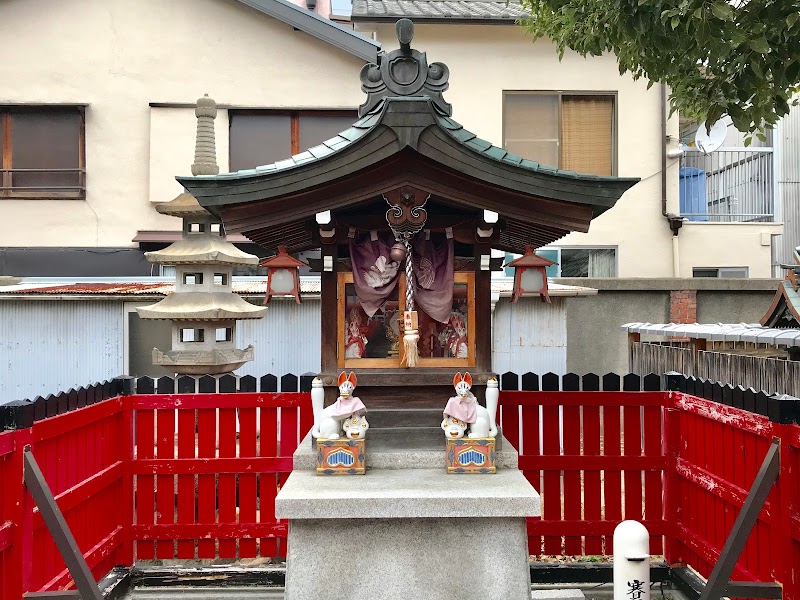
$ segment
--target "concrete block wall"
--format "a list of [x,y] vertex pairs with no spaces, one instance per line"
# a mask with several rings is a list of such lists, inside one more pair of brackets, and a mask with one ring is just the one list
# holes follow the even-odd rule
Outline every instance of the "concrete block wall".
[[628,345],[626,334],[620,326],[629,322],[668,323],[680,316],[685,322],[718,323],[757,323],[770,305],[781,280],[775,279],[650,278],[558,278],[556,282],[591,287],[599,290],[597,296],[566,299],[567,343],[567,371],[580,374],[591,373],[628,373]]

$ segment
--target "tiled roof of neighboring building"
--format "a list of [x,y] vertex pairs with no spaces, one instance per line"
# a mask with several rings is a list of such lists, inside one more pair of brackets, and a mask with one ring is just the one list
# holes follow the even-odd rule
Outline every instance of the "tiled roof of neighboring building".
[[392,21],[404,17],[410,18],[418,23],[427,21],[446,22],[502,22],[513,23],[518,19],[528,15],[517,2],[474,0],[353,0],[352,20],[357,21]]
[[[80,297],[91,296],[99,298],[122,297],[162,297],[173,293],[175,288],[174,279],[149,282],[140,280],[136,281],[92,281],[84,282],[67,280],[56,283],[50,283],[39,281],[29,283],[21,282],[11,285],[0,286],[0,299],[8,298],[46,296]],[[246,280],[232,280],[232,291],[245,296],[263,296],[266,289],[266,278],[250,278]],[[550,282],[548,287],[551,296],[563,296],[568,297],[597,295],[597,289],[580,286],[561,284]],[[504,297],[510,296],[513,286],[513,277],[492,278],[491,291]],[[301,276],[301,294],[320,294],[320,276]]]

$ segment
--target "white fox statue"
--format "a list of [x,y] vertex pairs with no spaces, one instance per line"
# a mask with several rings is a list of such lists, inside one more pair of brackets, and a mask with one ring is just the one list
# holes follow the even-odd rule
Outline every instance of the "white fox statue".
[[454,387],[457,395],[450,398],[443,412],[443,419],[441,426],[447,439],[458,439],[463,438],[468,426],[469,430],[467,435],[469,439],[496,437],[497,433],[496,417],[499,394],[499,389],[497,380],[493,378],[487,381],[486,398],[486,407],[481,406],[470,390],[472,385],[472,377],[468,372],[463,375],[459,372],[454,377]]
[[366,408],[360,398],[352,395],[357,383],[356,375],[352,372],[348,375],[343,371],[338,378],[339,391],[340,395],[331,406],[324,408],[324,391],[322,381],[318,378],[313,379],[311,392],[314,421],[311,433],[313,438],[338,439],[342,436],[343,423],[345,423],[344,432],[348,439],[363,439],[369,426],[365,416]]

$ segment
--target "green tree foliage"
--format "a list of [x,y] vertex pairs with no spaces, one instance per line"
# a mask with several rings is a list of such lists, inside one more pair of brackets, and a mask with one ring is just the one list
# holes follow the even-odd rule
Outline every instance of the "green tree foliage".
[[684,115],[711,123],[728,114],[739,131],[754,133],[772,124],[788,112],[790,103],[800,87],[800,0],[610,0],[521,0],[522,6],[531,13],[521,24],[534,38],[547,37],[553,40],[562,56],[567,48],[585,56],[596,56],[610,51],[616,55],[621,73],[630,72],[634,77],[667,84],[671,89],[672,108]]

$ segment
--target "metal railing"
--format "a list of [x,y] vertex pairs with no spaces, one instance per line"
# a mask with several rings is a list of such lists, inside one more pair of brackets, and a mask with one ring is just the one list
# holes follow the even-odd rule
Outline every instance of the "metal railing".
[[82,168],[24,168],[16,169],[0,169],[0,197],[33,196],[37,197],[58,196],[78,196],[84,194],[86,187],[86,170]]
[[775,185],[772,148],[738,148],[723,148],[707,154],[693,148],[686,149],[680,161],[679,189],[680,215],[691,221],[712,222],[770,222],[774,220]]

